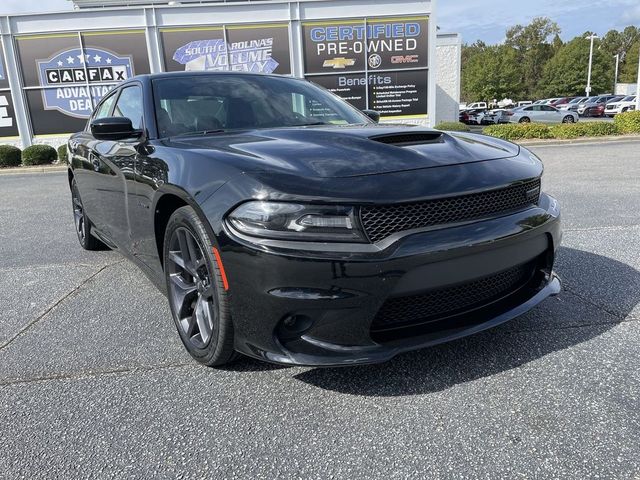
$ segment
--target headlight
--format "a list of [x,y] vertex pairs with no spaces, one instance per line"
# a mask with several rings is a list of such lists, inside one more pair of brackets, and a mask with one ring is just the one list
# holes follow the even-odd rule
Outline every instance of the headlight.
[[228,215],[227,220],[230,226],[239,232],[252,236],[263,238],[291,240],[347,242],[367,242],[366,238],[360,228],[353,207],[322,205],[306,205],[302,204],[259,201],[250,201],[239,206]]

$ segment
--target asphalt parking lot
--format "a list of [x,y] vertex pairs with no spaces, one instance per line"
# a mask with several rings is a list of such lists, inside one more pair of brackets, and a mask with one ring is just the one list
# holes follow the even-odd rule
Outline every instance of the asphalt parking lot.
[[564,291],[523,317],[489,332],[430,349],[403,355],[383,365],[340,369],[280,368],[245,359],[222,371],[196,365],[183,351],[170,316],[166,300],[132,264],[113,252],[82,252],[75,237],[65,174],[0,175],[0,434],[0,478],[479,478],[640,479],[640,170],[640,141],[534,147],[546,164],[545,186],[563,205],[565,235],[556,270],[564,280]]

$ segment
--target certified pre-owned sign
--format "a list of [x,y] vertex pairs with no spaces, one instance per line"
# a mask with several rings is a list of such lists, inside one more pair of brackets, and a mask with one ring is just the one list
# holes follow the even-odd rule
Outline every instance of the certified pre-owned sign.
[[304,49],[306,70],[306,74],[321,73],[334,70],[353,71],[413,68],[427,67],[428,17],[413,17],[411,18],[395,18],[317,22],[304,23]]
[[41,87],[55,87],[42,89],[43,102],[45,110],[57,110],[68,115],[81,118],[88,118],[95,104],[116,84],[129,78],[134,75],[132,57],[125,55],[120,55],[104,49],[92,48],[73,48],[58,53],[49,59],[37,61]]

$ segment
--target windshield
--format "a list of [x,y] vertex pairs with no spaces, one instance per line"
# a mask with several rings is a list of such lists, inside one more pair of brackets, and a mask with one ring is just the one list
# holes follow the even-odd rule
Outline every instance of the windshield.
[[634,95],[630,95],[628,96],[623,98],[622,101],[628,102],[636,100]]
[[283,77],[234,74],[213,74],[159,78],[153,81],[159,137],[163,137],[210,132],[224,130],[287,127],[321,125],[343,125],[372,123],[369,119],[349,104],[323,89],[306,81]]
[[570,101],[569,103],[573,104],[581,102],[583,99],[583,97],[580,97],[576,98]]

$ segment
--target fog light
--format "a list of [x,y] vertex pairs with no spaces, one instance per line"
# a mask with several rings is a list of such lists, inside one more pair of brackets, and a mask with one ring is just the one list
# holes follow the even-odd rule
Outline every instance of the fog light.
[[305,315],[296,314],[286,316],[282,321],[282,325],[288,332],[293,333],[300,334],[305,331],[311,328],[313,322],[311,318]]

